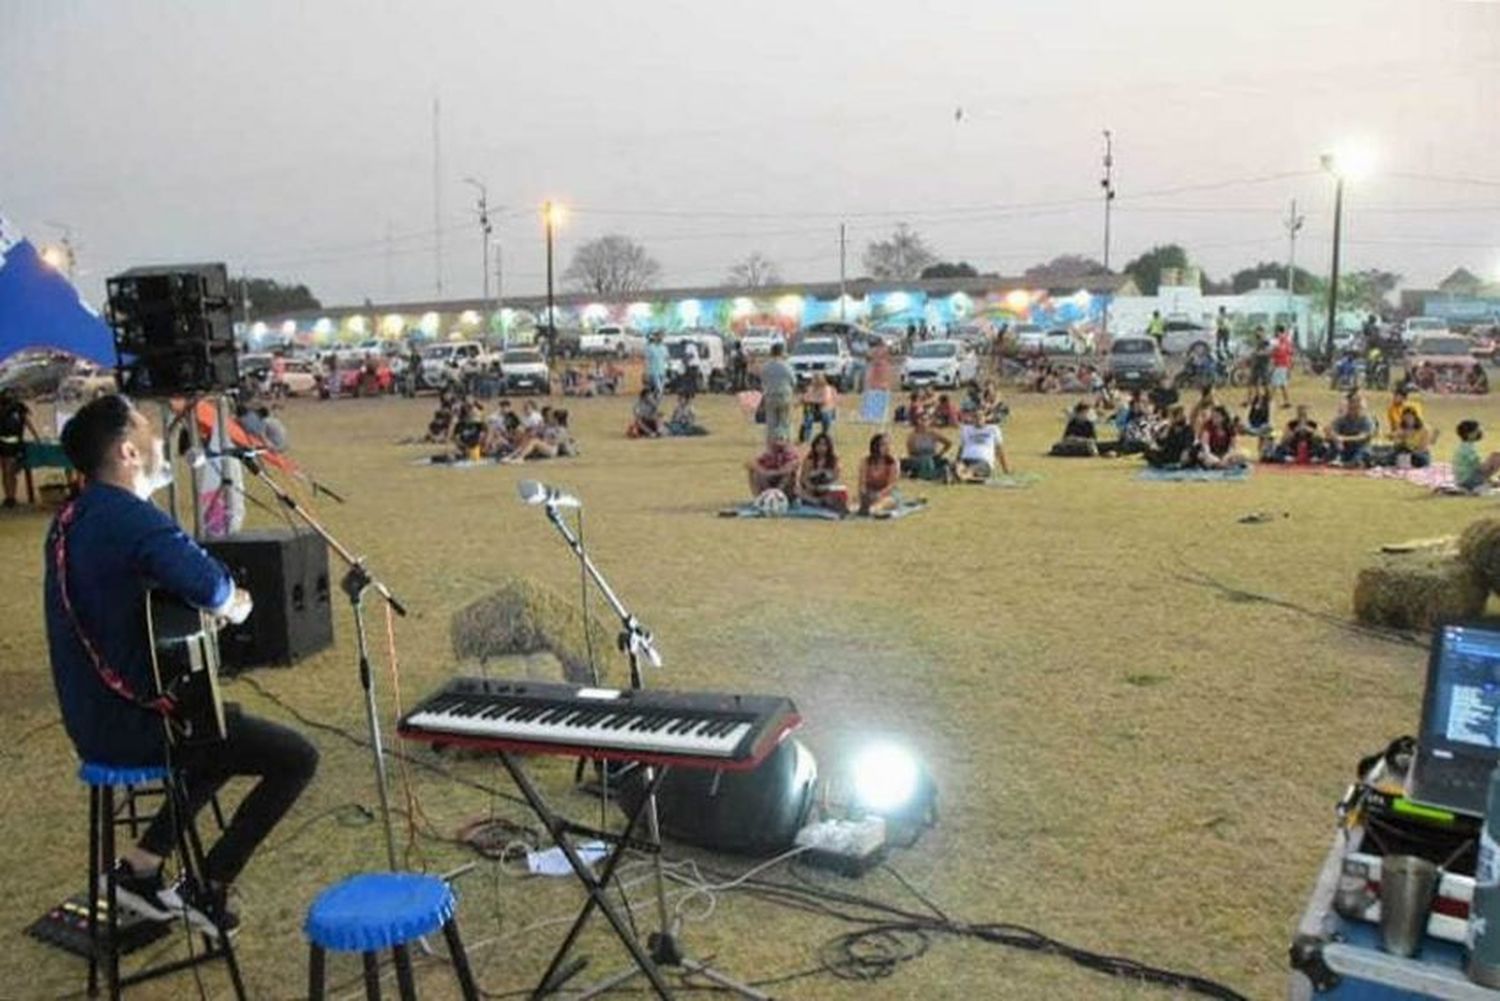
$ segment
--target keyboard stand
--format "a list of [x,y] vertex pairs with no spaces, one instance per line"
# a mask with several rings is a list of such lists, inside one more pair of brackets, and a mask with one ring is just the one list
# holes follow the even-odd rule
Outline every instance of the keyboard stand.
[[[564,970],[563,964],[595,907],[603,913],[640,972],[645,975],[656,995],[669,1000],[672,995],[658,967],[607,895],[607,888],[627,848],[633,845],[659,852],[659,847],[635,840],[633,836],[666,773],[666,768],[656,769],[645,797],[629,817],[624,832],[618,835],[581,828],[563,819],[553,811],[513,753],[503,751],[498,755],[507,771],[556,846],[562,851],[573,871],[588,893],[588,898],[530,997],[540,999],[556,992],[583,967],[581,961]],[[574,834],[586,834],[614,844],[597,877],[568,839]]]

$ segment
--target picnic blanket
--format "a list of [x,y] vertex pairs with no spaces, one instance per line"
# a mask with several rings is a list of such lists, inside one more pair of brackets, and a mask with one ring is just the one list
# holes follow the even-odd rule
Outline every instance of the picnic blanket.
[[[719,510],[718,516],[726,518],[794,518],[829,521],[840,521],[845,517],[832,510],[811,505],[793,504],[781,515],[769,515],[758,508],[752,501]],[[891,520],[905,517],[925,509],[927,504],[924,498],[914,500],[904,500],[893,510],[877,516],[875,520]]]
[[[1368,477],[1380,479],[1398,479],[1435,490],[1454,486],[1452,467],[1450,463],[1435,463],[1423,468],[1408,468],[1404,469],[1393,466],[1383,466],[1373,467],[1365,472]],[[1470,491],[1459,491],[1465,493]]]
[[1338,466],[1325,463],[1284,463],[1272,461],[1263,461],[1258,464],[1258,468],[1265,471],[1278,474],[1317,476],[1356,476],[1364,474],[1367,470],[1363,467],[1355,466]]
[[412,461],[413,466],[435,466],[447,468],[458,468],[462,469],[494,466],[500,464],[499,460],[494,458],[483,458],[478,460],[460,459],[455,459],[445,454],[420,458]]
[[1011,489],[1018,489],[1030,487],[1042,479],[1040,474],[1032,472],[1021,472],[1010,474],[1000,474],[992,477],[982,484],[989,487]]
[[1146,468],[1137,474],[1136,479],[1145,481],[1162,482],[1235,482],[1247,480],[1252,473],[1249,466],[1224,469],[1204,469],[1200,468],[1178,469]]

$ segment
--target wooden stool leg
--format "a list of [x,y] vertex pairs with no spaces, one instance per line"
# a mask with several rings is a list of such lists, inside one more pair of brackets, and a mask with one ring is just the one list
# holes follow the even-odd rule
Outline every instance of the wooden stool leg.
[[381,994],[377,957],[375,952],[363,952],[362,957],[366,993],[368,1001],[379,1001]]
[[314,943],[310,946],[309,965],[309,987],[308,994],[310,1001],[324,1001],[326,995],[325,972],[325,961],[326,955],[324,949]]
[[399,995],[402,1001],[416,1001],[416,995],[410,958],[407,948],[404,944],[397,944],[393,948]]
[[119,969],[118,904],[113,868],[115,856],[114,817],[114,803],[113,788],[104,785],[101,789],[101,846],[100,865],[103,872],[106,886],[105,902],[106,912],[105,972],[111,1000],[119,999],[121,990]]
[[100,793],[98,788],[91,786],[89,790],[89,855],[87,904],[88,910],[89,960],[87,992],[90,997],[96,996],[98,989],[98,958],[99,942],[98,914],[100,899],[99,885],[100,869]]
[[451,962],[458,980],[464,1001],[478,1001],[479,994],[456,923],[451,919],[443,925],[443,933],[449,950]]

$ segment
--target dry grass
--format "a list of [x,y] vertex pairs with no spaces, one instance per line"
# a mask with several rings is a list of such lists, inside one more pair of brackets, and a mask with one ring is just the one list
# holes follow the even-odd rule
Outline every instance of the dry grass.
[[[1137,483],[1127,461],[1042,459],[1067,400],[1017,396],[1009,433],[1012,456],[1045,479],[1027,491],[931,487],[932,510],[897,523],[741,522],[712,516],[744,490],[740,466],[756,437],[727,398],[702,401],[711,438],[660,442],[624,441],[625,401],[587,401],[571,408],[586,449],[580,459],[530,468],[430,469],[410,465],[421,450],[392,443],[423,425],[431,403],[390,400],[292,404],[288,416],[299,457],[353,499],[325,511],[331,525],[367,555],[415,611],[399,628],[402,692],[409,703],[451,673],[448,624],[453,611],[517,574],[574,595],[578,569],[539,513],[515,502],[515,480],[540,475],[588,499],[587,536],[599,563],[658,636],[668,664],[649,683],[667,688],[785,692],[805,711],[804,739],[829,771],[849,748],[879,732],[900,735],[927,757],[941,790],[942,823],[895,864],[960,918],[1024,922],[1085,946],[1216,977],[1257,998],[1282,993],[1287,940],[1330,836],[1331,810],[1358,756],[1416,725],[1423,660],[1421,650],[1358,635],[1314,616],[1246,601],[1183,578],[1188,569],[1344,618],[1354,574],[1376,545],[1394,539],[1456,533],[1493,503],[1434,497],[1401,483],[1260,473],[1244,484]],[[55,727],[33,731],[56,717],[40,621],[42,515],[0,517],[0,551],[13,571],[0,634],[0,689],[11,719],[0,788],[5,806],[4,996],[49,997],[82,987],[81,965],[18,934],[24,923],[82,883],[86,813],[65,736]],[[326,733],[311,733],[325,754],[319,780],[244,877],[242,960],[255,998],[298,997],[306,968],[299,921],[314,892],[347,872],[382,865],[378,833],[339,805],[374,802],[367,752]],[[862,985],[821,978],[793,983],[781,996],[820,998],[1157,997],[1051,960],[948,941],[889,980]],[[728,898],[710,920],[688,926],[689,945],[748,978],[801,968],[837,925]],[[503,936],[576,903],[571,885],[520,880],[487,868],[461,881],[463,931],[472,945]],[[339,609],[337,648],[288,671],[260,671],[259,682],[316,720],[363,729],[347,612]],[[561,929],[481,947],[474,957],[490,990],[527,986]],[[426,812],[444,832],[493,806],[488,796],[416,771],[411,780]],[[1428,414],[1447,430],[1463,415],[1500,420],[1494,403],[1437,400]],[[413,861],[442,871],[466,859],[464,850],[423,843]],[[597,931],[588,938],[592,974],[618,967],[620,956]],[[537,769],[561,802],[585,810],[566,790],[566,764],[549,761]],[[257,713],[285,715],[240,681],[229,692]],[[194,990],[182,976],[132,995],[180,998]],[[851,462],[863,430],[845,423],[837,436]],[[426,969],[427,996],[449,996],[442,969]],[[1255,509],[1290,513],[1265,525],[1236,522]],[[469,762],[466,773],[505,786],[490,763]],[[889,877],[873,876],[860,889],[895,897]],[[391,676],[380,675],[386,719],[393,717]],[[1333,396],[1308,387],[1304,393],[1327,415]],[[224,989],[216,969],[205,974],[212,994]]]

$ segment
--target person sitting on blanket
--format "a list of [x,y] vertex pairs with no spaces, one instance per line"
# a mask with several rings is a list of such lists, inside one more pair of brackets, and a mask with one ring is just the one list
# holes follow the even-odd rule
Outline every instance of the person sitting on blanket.
[[1402,411],[1399,427],[1390,435],[1393,447],[1393,463],[1398,466],[1408,466],[1412,468],[1425,468],[1431,464],[1431,434],[1415,409],[1408,407]]
[[624,372],[612,359],[601,366],[596,361],[593,376],[595,391],[599,394],[612,396],[617,394],[624,381]]
[[765,451],[746,463],[752,500],[768,490],[773,489],[779,490],[791,500],[797,497],[796,484],[800,461],[796,448],[792,446],[785,428],[774,428],[769,431]]
[[1187,465],[1194,468],[1213,469],[1229,469],[1243,467],[1247,461],[1244,455],[1236,450],[1234,422],[1227,409],[1217,405],[1206,412],[1194,448],[1190,450],[1190,456]]
[[1277,443],[1271,455],[1272,460],[1281,463],[1312,464],[1325,462],[1329,454],[1329,446],[1316,420],[1311,417],[1308,405],[1300,404],[1296,408],[1294,418],[1287,423],[1285,431]]
[[1459,442],[1453,454],[1452,465],[1455,485],[1464,490],[1477,491],[1490,486],[1491,481],[1500,470],[1500,452],[1493,452],[1482,459],[1476,445],[1483,438],[1483,430],[1478,421],[1467,419],[1457,425],[1456,432]]
[[1475,362],[1469,370],[1466,376],[1466,389],[1469,393],[1480,394],[1488,394],[1489,388],[1488,378],[1481,363]]
[[1259,438],[1270,437],[1274,432],[1271,424],[1272,392],[1268,386],[1252,387],[1250,401],[1246,415],[1240,425],[1242,433]]
[[519,463],[528,459],[544,459],[577,454],[576,446],[568,429],[568,410],[544,408],[545,416],[543,426],[535,431],[523,431],[521,439],[512,452],[499,461],[508,464]]
[[1421,401],[1417,399],[1414,388],[1404,383],[1398,383],[1392,391],[1391,398],[1386,413],[1387,430],[1393,435],[1400,428],[1403,412],[1408,409],[1414,410],[1418,418],[1425,424],[1425,413]]
[[1169,377],[1163,374],[1148,392],[1149,399],[1156,413],[1162,415],[1169,414],[1171,408],[1180,402],[1180,393],[1173,385]]
[[932,424],[936,427],[953,427],[959,425],[959,410],[953,403],[947,393],[938,395],[933,411]]
[[1190,452],[1196,443],[1193,427],[1189,421],[1185,409],[1179,404],[1169,408],[1167,423],[1159,429],[1156,438],[1144,453],[1148,464],[1154,468],[1165,469],[1181,468],[1188,461]]
[[1003,446],[1003,438],[999,426],[993,423],[983,423],[979,414],[966,414],[964,423],[960,425],[959,459],[953,474],[958,481],[969,483],[981,483],[990,479],[997,465],[1007,475],[1013,473]]
[[823,373],[817,371],[812,377],[801,396],[802,412],[802,421],[798,438],[798,442],[805,442],[811,437],[814,425],[820,425],[823,434],[830,434],[836,415],[836,407],[837,395]]
[[1094,415],[1089,403],[1085,401],[1080,401],[1075,404],[1068,417],[1060,440],[1053,445],[1049,454],[1056,457],[1097,457],[1101,452]]
[[459,410],[458,417],[454,425],[453,437],[459,459],[477,462],[481,457],[486,431],[483,408],[477,401],[466,400]]
[[878,433],[870,438],[868,455],[861,461],[859,473],[860,502],[859,514],[876,517],[887,516],[900,504],[896,489],[900,474],[900,466],[891,452],[888,434]]
[[437,407],[430,421],[424,440],[428,442],[447,442],[452,435],[456,402],[452,389],[445,387],[440,393]]
[[834,447],[832,438],[826,433],[819,433],[813,439],[805,456],[799,465],[797,477],[797,495],[803,503],[836,511],[841,514],[847,514],[849,497],[847,488],[843,486],[841,469]]
[[509,400],[501,399],[494,413],[490,415],[483,448],[484,454],[494,457],[502,457],[513,451],[519,439],[520,420],[513,411]]
[[1151,446],[1162,423],[1156,415],[1149,399],[1137,391],[1127,403],[1116,412],[1115,422],[1119,443],[1119,455],[1131,455],[1143,453]]
[[627,438],[658,438],[663,434],[657,395],[649,386],[641,390],[632,412],[632,420],[627,429]]
[[902,474],[926,481],[946,481],[951,477],[952,467],[948,455],[954,445],[951,440],[931,427],[925,417],[921,417],[914,425],[906,441],[906,458],[901,461]]
[[1200,392],[1200,396],[1188,412],[1189,421],[1196,429],[1201,429],[1207,414],[1212,410],[1221,406],[1220,402],[1212,385],[1205,385]]
[[1365,414],[1363,400],[1357,393],[1351,393],[1347,398],[1343,412],[1333,421],[1328,435],[1334,450],[1332,464],[1368,466],[1370,445],[1377,429],[1374,422]]
[[709,433],[698,421],[691,394],[679,394],[676,406],[666,425],[667,433],[672,436],[703,436]]

